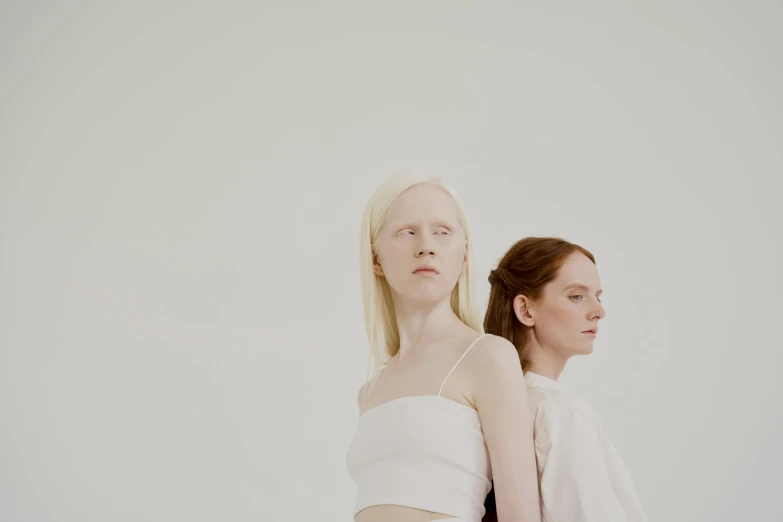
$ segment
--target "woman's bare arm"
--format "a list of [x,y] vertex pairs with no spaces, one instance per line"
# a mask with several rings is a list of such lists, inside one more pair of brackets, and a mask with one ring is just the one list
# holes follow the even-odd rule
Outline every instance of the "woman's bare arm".
[[471,363],[474,403],[478,411],[489,452],[493,476],[498,522],[540,522],[539,498],[532,426],[527,399],[527,392],[519,358],[514,346],[508,340],[492,335],[482,341]]

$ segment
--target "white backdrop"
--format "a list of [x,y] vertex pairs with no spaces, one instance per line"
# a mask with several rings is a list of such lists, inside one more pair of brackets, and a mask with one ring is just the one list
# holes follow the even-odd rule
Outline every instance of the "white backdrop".
[[649,521],[781,521],[781,386],[781,178],[783,174],[783,8],[779,2],[611,2],[534,5],[444,1],[342,4],[135,2],[113,5],[19,1],[0,3],[0,519],[4,522],[350,520],[355,491],[343,459],[357,420],[355,398],[368,364],[358,285],[358,226],[363,203],[377,184],[402,167],[423,167],[441,174],[462,194],[475,228],[481,305],[489,292],[485,276],[510,244],[527,235],[559,235],[593,250],[602,276],[608,313],[593,356],[570,362],[562,380],[594,405],[634,478]]

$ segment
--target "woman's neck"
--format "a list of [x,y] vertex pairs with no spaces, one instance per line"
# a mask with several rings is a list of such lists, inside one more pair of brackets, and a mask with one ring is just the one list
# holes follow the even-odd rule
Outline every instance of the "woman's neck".
[[420,348],[447,337],[455,337],[471,329],[461,321],[451,308],[450,296],[436,303],[425,303],[395,302],[395,312],[400,339],[399,358],[403,359]]
[[559,356],[557,352],[539,344],[537,340],[531,336],[529,349],[531,364],[528,369],[530,371],[548,378],[555,381],[559,378],[567,362],[568,358]]

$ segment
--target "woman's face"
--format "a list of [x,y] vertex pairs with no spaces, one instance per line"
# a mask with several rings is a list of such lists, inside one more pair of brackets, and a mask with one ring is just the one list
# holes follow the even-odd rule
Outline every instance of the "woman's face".
[[582,253],[576,252],[569,256],[559,271],[557,277],[546,285],[539,299],[529,302],[528,306],[534,334],[540,346],[566,359],[574,355],[583,355],[592,353],[594,340],[598,330],[598,323],[606,313],[600,301],[601,287],[599,275],[595,264]]
[[444,189],[432,184],[419,184],[408,189],[398,196],[390,208],[373,246],[375,274],[385,277],[395,297],[420,302],[434,303],[450,296],[467,262],[467,249],[464,231],[460,223],[454,201]]

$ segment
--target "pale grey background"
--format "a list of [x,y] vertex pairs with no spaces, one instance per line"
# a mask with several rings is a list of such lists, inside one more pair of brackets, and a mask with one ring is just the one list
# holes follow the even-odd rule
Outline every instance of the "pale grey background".
[[246,3],[125,2],[117,5],[20,1],[0,3],[0,518],[3,522],[349,520],[355,492],[343,459],[356,422],[355,397],[368,363],[358,288],[358,225],[363,203],[380,180],[404,166],[425,167],[442,174],[464,197],[477,237],[477,282],[483,304],[489,287],[484,276],[512,242],[526,235],[558,235],[580,243],[597,255],[608,312],[594,356],[572,361],[562,379],[594,405],[630,469],[650,521],[781,521],[781,321],[782,305],[780,192],[783,169],[783,9],[780,2],[602,2],[536,5],[522,2]]

